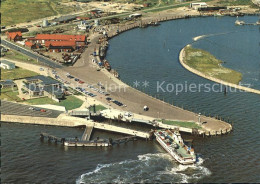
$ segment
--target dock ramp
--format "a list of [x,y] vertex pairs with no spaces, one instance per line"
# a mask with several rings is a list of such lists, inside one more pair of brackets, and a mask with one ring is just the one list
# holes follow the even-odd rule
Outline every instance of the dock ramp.
[[93,130],[93,126],[86,126],[86,127],[81,139],[83,141],[89,141]]

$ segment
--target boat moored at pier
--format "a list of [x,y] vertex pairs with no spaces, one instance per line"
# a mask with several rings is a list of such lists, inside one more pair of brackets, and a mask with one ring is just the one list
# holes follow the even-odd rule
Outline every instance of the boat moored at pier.
[[183,165],[192,164],[196,162],[196,156],[193,148],[190,147],[184,144],[184,142],[178,130],[156,130],[154,133],[156,139],[161,146],[178,162]]

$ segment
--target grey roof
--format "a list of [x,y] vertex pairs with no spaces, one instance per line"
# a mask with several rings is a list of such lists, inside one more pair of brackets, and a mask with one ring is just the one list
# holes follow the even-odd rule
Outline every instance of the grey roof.
[[6,80],[4,81],[0,81],[0,85],[14,85],[16,84],[12,81],[14,80]]
[[43,81],[39,84],[44,85],[59,84],[61,84],[60,82],[56,80],[49,77],[46,77],[42,75],[38,75],[36,76],[25,78],[27,81],[34,80],[38,80],[36,79]]
[[5,60],[1,60],[1,63],[3,63],[7,65],[15,65],[15,63]]
[[26,77],[27,81],[40,80],[42,81],[38,84],[40,85],[34,84],[26,84],[26,87],[32,91],[37,92],[44,91],[48,91],[46,92],[51,93],[57,96],[62,96],[63,92],[62,88],[59,88],[51,85],[57,84],[61,84],[60,82],[53,79],[49,77],[41,76],[43,75],[37,75],[39,76],[35,76],[27,78]]
[[67,15],[69,16],[62,16],[58,18],[53,19],[53,21],[58,22],[68,21],[76,19],[76,16],[72,15]]

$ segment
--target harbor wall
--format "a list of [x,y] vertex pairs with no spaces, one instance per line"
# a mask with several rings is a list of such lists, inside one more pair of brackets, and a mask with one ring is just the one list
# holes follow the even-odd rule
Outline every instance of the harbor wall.
[[108,131],[120,133],[130,135],[134,135],[138,137],[145,138],[149,138],[149,133],[121,127],[106,124],[97,122],[93,122],[92,120],[88,120],[86,119],[68,116],[64,114],[62,114],[57,118],[36,117],[21,116],[13,115],[1,115],[1,121],[4,122],[15,123],[32,124],[37,125],[58,126],[70,127],[83,126],[93,126],[94,128]]
[[56,118],[38,117],[11,115],[3,115],[2,113],[1,117],[1,121],[6,122],[20,123],[29,124],[45,125],[52,126],[59,126],[72,127],[88,125],[93,125],[93,122],[85,119],[68,116],[64,114],[62,114],[58,117]]
[[260,90],[250,88],[246,87],[231,83],[227,82],[224,81],[210,76],[206,75],[203,73],[189,66],[184,62],[185,58],[185,49],[188,45],[181,50],[181,51],[179,55],[179,60],[182,66],[189,71],[199,76],[214,82],[222,84],[226,86],[232,87],[240,90],[253,93],[258,94],[260,95]]

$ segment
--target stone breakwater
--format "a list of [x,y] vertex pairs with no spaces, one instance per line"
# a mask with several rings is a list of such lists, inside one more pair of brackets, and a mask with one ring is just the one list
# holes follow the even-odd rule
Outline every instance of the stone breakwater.
[[248,87],[242,86],[235,84],[230,83],[210,76],[206,75],[203,73],[189,66],[185,63],[185,49],[188,45],[181,50],[181,51],[179,55],[179,60],[182,66],[189,71],[197,75],[214,82],[219,83],[223,85],[231,87],[244,91],[253,93],[258,94],[260,95],[260,90],[253,89]]

